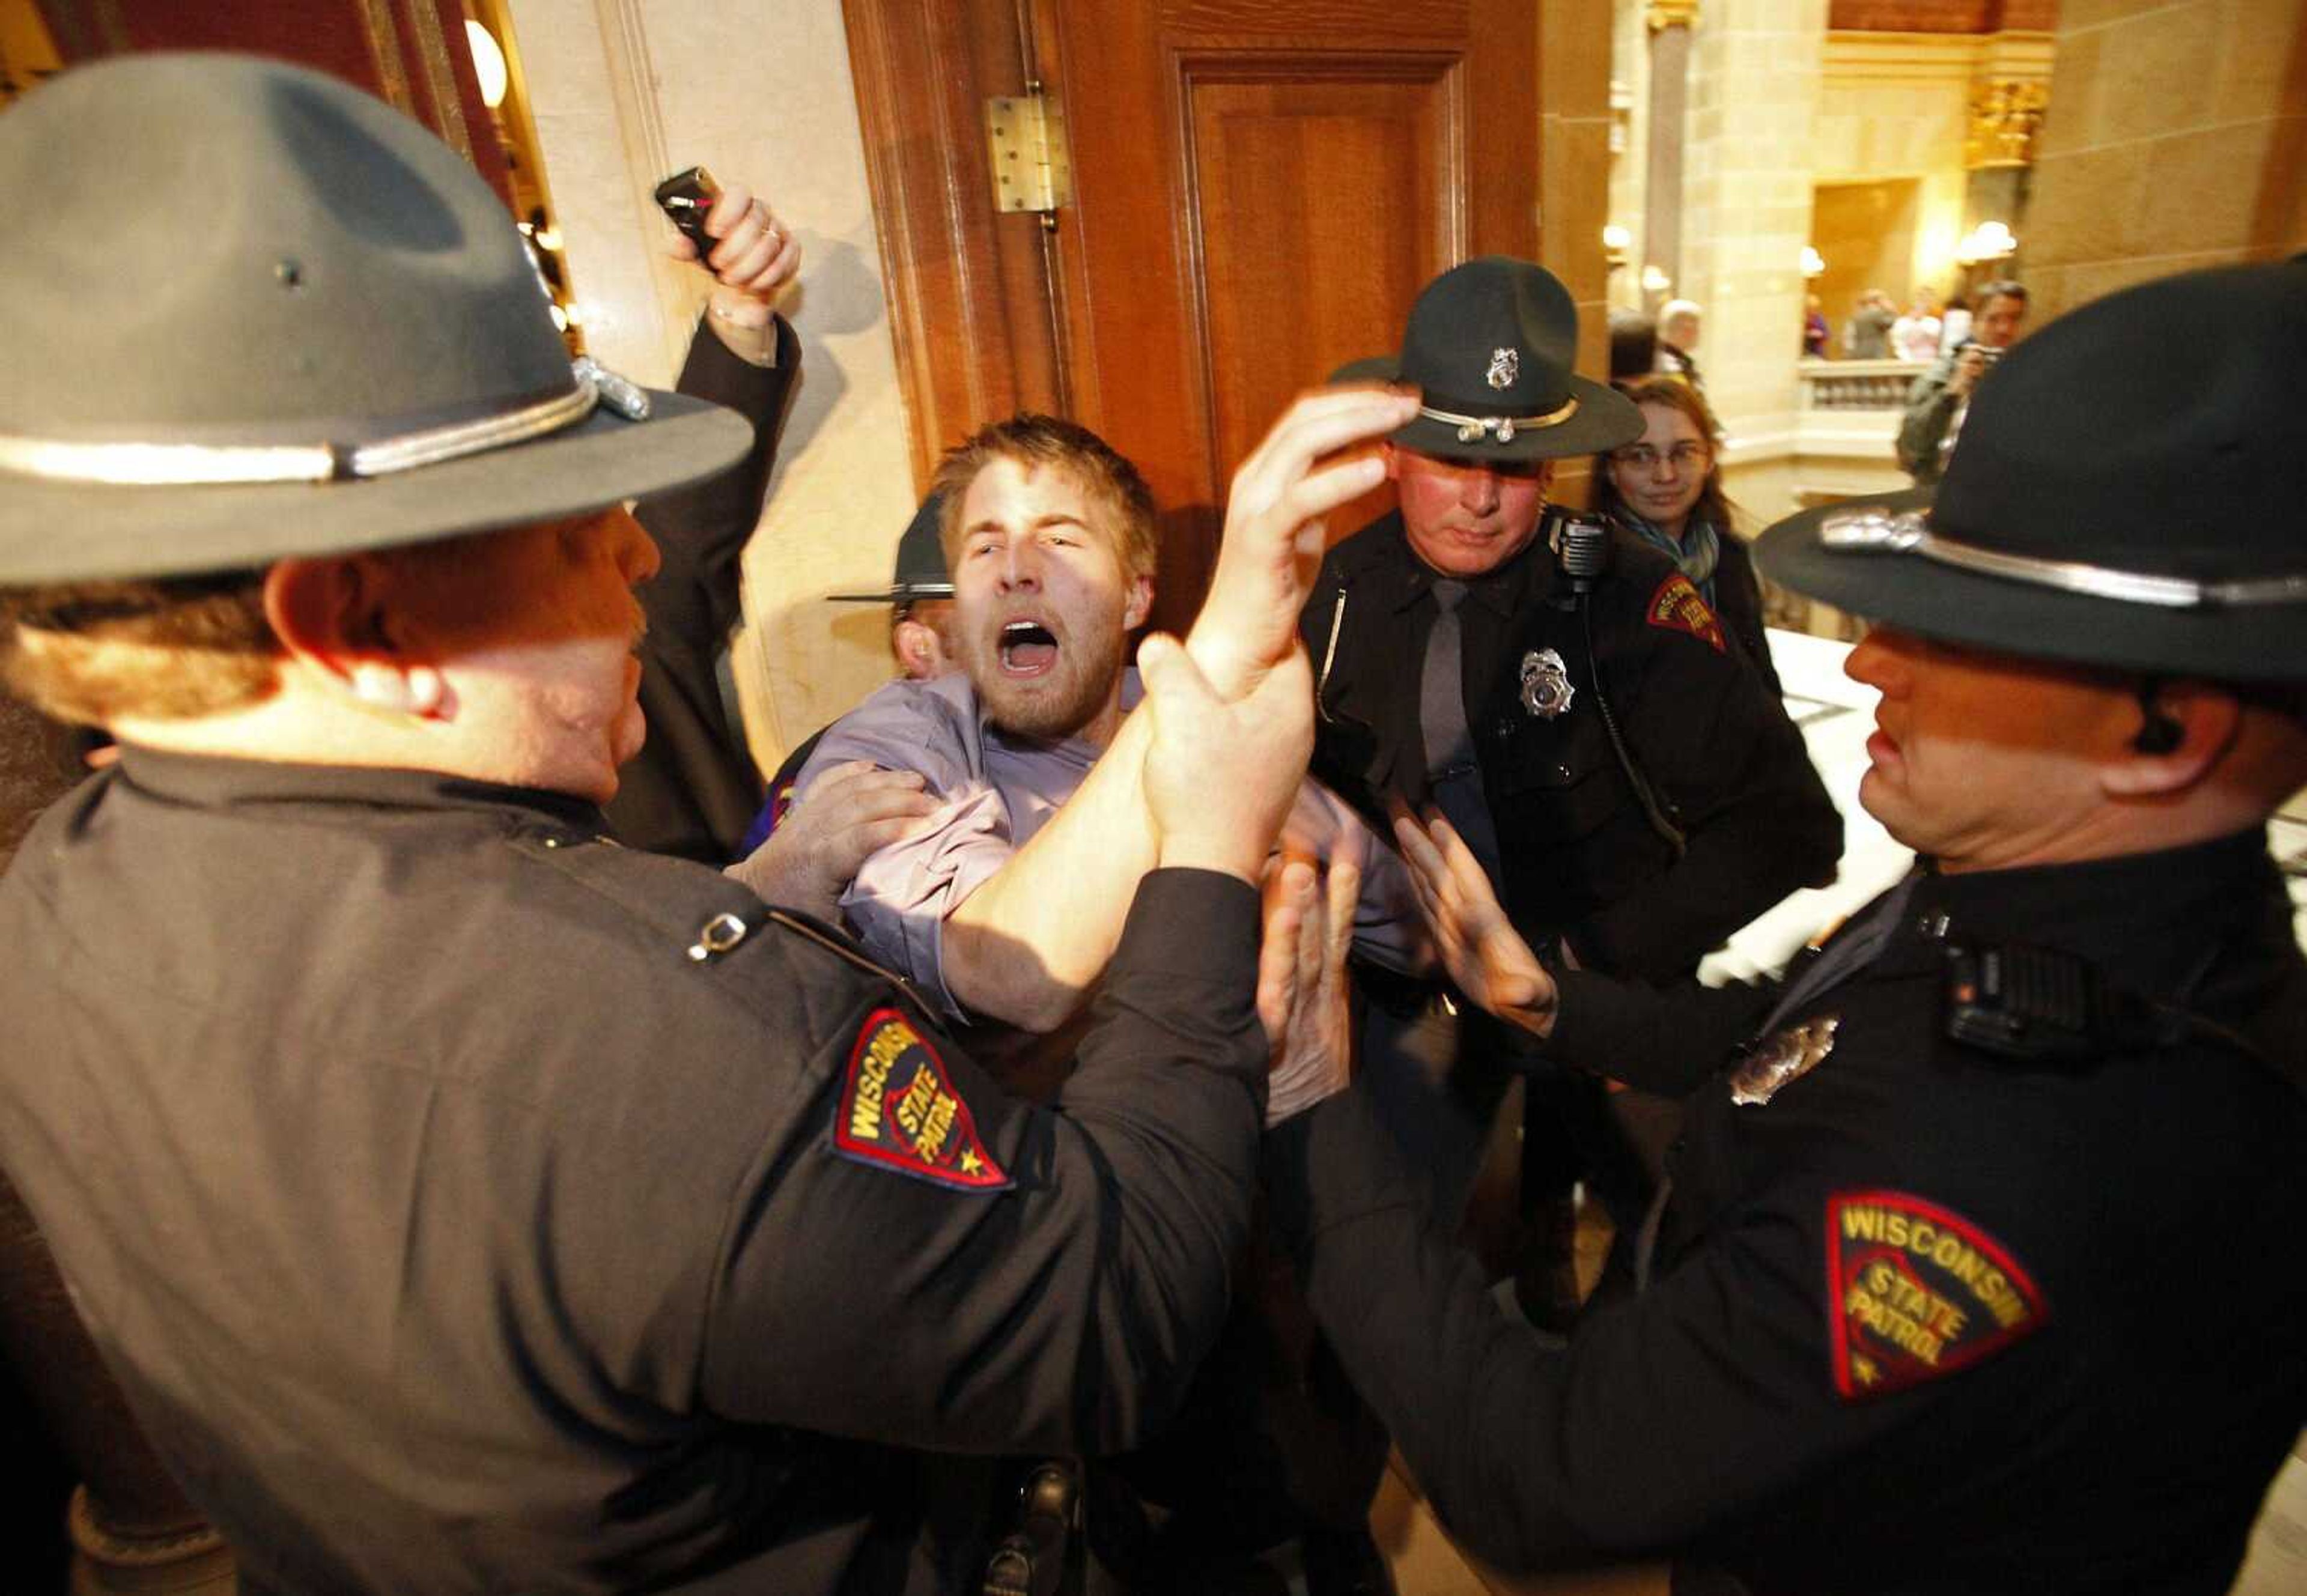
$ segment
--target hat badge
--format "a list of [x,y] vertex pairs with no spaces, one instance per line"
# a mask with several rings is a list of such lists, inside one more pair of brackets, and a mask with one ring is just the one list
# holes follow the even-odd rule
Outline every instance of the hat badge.
[[1519,371],[1519,356],[1517,349],[1501,347],[1494,349],[1486,373],[1485,382],[1492,390],[1502,390],[1511,387],[1517,378]]

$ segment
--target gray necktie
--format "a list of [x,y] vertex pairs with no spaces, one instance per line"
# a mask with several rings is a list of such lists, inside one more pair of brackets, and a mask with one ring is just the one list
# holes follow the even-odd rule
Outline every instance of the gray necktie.
[[1479,768],[1468,724],[1463,692],[1462,639],[1460,609],[1469,589],[1463,582],[1438,578],[1430,587],[1438,611],[1427,644],[1421,672],[1419,717],[1428,786],[1437,802],[1496,885],[1502,876],[1496,829],[1483,794]]

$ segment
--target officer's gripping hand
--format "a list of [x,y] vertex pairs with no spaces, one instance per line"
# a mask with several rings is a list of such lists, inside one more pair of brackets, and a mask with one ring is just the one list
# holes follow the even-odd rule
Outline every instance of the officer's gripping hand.
[[1188,642],[1210,686],[1227,699],[1246,691],[1295,648],[1297,621],[1325,550],[1323,515],[1376,486],[1384,478],[1384,460],[1372,450],[1337,458],[1338,452],[1391,431],[1417,416],[1417,399],[1368,386],[1318,390],[1299,398],[1237,471],[1230,488],[1222,541],[1210,590]]
[[1335,860],[1322,872],[1307,859],[1276,859],[1266,876],[1265,933],[1261,949],[1256,1006],[1270,1043],[1270,1071],[1266,1125],[1272,1127],[1346,1087],[1351,1077],[1351,988],[1346,967],[1361,875],[1358,865]]
[[1545,1037],[1552,1032],[1558,994],[1554,982],[1502,911],[1485,871],[1445,819],[1433,814],[1422,823],[1405,812],[1395,815],[1394,832],[1436,950],[1451,978],[1466,997],[1498,1018]]
[[725,871],[766,902],[800,910],[828,921],[837,917],[839,898],[870,856],[909,835],[916,822],[937,808],[918,771],[885,769],[860,759],[831,767],[811,783],[805,800],[793,807],[760,849]]
[[1189,654],[1171,637],[1155,633],[1142,643],[1137,659],[1153,731],[1142,768],[1145,799],[1158,837],[1158,863],[1219,870],[1256,885],[1306,768],[1312,743],[1311,680],[1302,650],[1294,648],[1238,698],[1220,698]]

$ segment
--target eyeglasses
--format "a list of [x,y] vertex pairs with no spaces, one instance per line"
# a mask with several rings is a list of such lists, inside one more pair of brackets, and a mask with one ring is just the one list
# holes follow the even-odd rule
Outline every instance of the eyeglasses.
[[1654,471],[1662,461],[1669,462],[1679,471],[1695,468],[1710,459],[1711,451],[1703,442],[1684,440],[1663,454],[1648,444],[1636,445],[1612,451],[1609,458],[1613,465],[1647,472]]

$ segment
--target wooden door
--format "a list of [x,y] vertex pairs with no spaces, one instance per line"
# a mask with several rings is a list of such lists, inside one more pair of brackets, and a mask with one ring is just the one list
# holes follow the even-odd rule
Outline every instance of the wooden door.
[[[1294,393],[1350,359],[1394,348],[1415,291],[1440,270],[1477,253],[1539,255],[1538,6],[1526,0],[845,0],[902,374],[915,430],[916,473],[970,429],[1025,404],[1056,408],[1091,426],[1140,465],[1166,510],[1156,624],[1176,630],[1191,619],[1207,579],[1230,473]],[[982,102],[1040,83],[1062,117],[1073,196],[1046,231],[1033,215],[996,213],[983,152]]]
[[511,206],[511,185],[505,153],[483,100],[465,37],[463,0],[302,0],[291,5],[260,0],[38,0],[57,52],[67,64],[131,51],[167,49],[227,49],[281,57],[333,74],[376,96],[425,125],[470,161]]
[[1033,42],[1043,81],[1063,113],[1076,202],[1059,213],[1055,254],[1063,382],[1074,415],[1140,464],[1166,510],[1158,624],[1177,629],[1190,620],[1207,580],[1230,475],[1291,398],[1347,360],[1394,348],[1415,292],[1437,272],[1473,253],[1538,254],[1537,13],[1525,0],[1335,0],[1317,7],[1274,0],[1033,0]]

